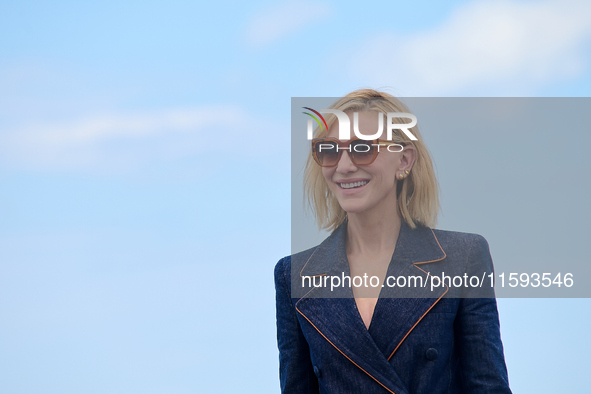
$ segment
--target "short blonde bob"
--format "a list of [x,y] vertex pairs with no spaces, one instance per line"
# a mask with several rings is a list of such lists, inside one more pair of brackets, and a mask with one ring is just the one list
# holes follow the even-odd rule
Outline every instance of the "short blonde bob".
[[[439,206],[439,188],[430,155],[424,143],[417,126],[409,129],[419,140],[411,141],[399,130],[393,130],[392,142],[402,142],[413,145],[416,150],[416,159],[408,177],[401,181],[397,181],[397,208],[402,219],[413,229],[419,225],[434,227],[436,222]],[[346,213],[340,206],[337,200],[328,187],[320,167],[314,160],[310,149],[304,173],[304,192],[309,205],[313,210],[320,228],[334,231],[347,217]],[[399,100],[390,94],[370,89],[362,89],[351,92],[335,102],[330,108],[348,112],[376,111],[384,113],[393,112],[410,112],[408,108]],[[317,128],[314,133],[315,139],[328,135],[328,130]],[[324,115],[329,129],[336,119],[335,114]],[[399,120],[400,124],[408,120]]]

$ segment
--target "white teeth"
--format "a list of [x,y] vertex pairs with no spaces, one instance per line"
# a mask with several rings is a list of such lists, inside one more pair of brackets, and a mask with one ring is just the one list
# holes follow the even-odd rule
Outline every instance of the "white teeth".
[[370,181],[358,181],[360,182],[346,183],[340,183],[340,186],[345,189],[347,189],[359,187],[364,185],[368,183]]

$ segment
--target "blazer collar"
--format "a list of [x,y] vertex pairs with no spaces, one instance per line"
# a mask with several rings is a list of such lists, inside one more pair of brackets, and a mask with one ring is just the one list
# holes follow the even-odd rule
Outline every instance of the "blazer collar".
[[[400,268],[413,264],[421,264],[443,260],[446,256],[432,230],[427,227],[418,227],[413,230],[403,221],[401,227],[390,267],[392,268],[393,263]],[[336,268],[335,265],[348,271],[348,263],[346,252],[347,221],[345,221],[327,238],[316,248],[299,273],[299,276],[311,276],[326,275],[331,269]]]

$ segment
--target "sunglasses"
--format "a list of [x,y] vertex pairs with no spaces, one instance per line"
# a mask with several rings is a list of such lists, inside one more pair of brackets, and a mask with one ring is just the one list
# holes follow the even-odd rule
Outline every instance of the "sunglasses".
[[[363,140],[358,138],[354,138],[348,141],[341,141],[335,138],[327,137],[325,138],[316,138],[312,140],[312,154],[315,161],[322,167],[333,167],[337,165],[341,157],[343,151],[347,150],[352,163],[357,166],[362,165],[369,165],[374,162],[380,150],[380,146],[388,146],[388,151],[393,152],[401,152],[405,143],[396,143],[377,139],[373,140]],[[390,146],[397,146],[399,150],[390,150]]]

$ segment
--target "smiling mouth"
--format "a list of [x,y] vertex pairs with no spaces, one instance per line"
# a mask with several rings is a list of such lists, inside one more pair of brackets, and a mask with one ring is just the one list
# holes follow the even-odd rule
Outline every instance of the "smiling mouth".
[[370,182],[368,180],[364,180],[364,181],[353,182],[349,183],[338,183],[339,186],[344,189],[348,189],[357,188],[365,185]]

